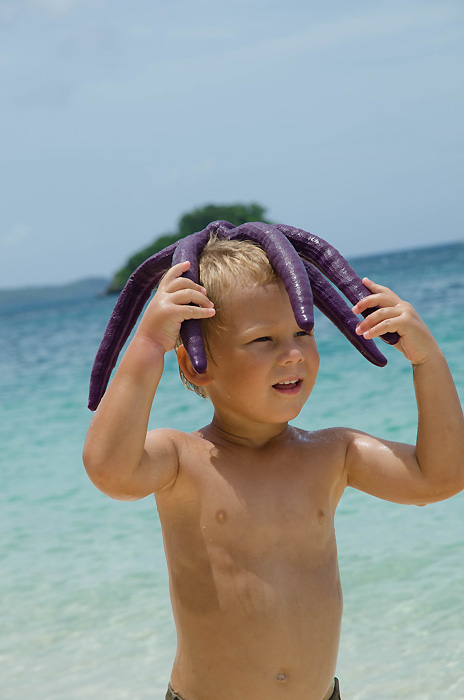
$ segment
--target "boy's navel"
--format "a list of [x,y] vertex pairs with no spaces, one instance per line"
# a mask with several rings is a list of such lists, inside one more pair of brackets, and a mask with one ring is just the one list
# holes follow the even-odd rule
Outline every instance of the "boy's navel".
[[277,674],[276,679],[278,682],[282,683],[287,681],[288,679],[287,673],[281,672]]
[[219,510],[216,514],[216,519],[219,524],[225,524],[227,520],[227,514],[225,510]]

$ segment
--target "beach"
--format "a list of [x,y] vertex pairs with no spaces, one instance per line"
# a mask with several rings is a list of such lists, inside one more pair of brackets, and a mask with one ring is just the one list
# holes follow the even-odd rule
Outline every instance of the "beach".
[[[3,536],[0,543],[0,697],[4,700],[75,700],[90,698],[105,700],[159,700],[164,697],[175,651],[175,633],[169,601],[168,582],[159,522],[153,496],[135,503],[115,502],[94,489],[82,466],[81,453],[91,415],[86,406],[91,365],[116,298],[79,293],[76,297],[42,299],[18,293],[18,304],[11,295],[3,306],[0,292],[0,446],[2,482],[0,517]],[[452,699],[464,697],[464,494],[424,508],[386,503],[348,488],[335,518],[344,601],[344,613],[338,671],[343,700]],[[394,348],[380,344],[389,361],[386,368],[372,367],[323,316],[316,315],[316,336],[321,357],[321,370],[315,390],[295,424],[308,430],[346,424],[392,440],[415,441],[416,415],[410,365]],[[413,303],[434,332],[448,359],[460,396],[464,400],[464,330],[461,323],[464,294],[464,243],[352,260],[357,272],[389,286]],[[182,387],[174,355],[170,353],[149,426],[161,425],[191,431],[210,421],[211,405]]]

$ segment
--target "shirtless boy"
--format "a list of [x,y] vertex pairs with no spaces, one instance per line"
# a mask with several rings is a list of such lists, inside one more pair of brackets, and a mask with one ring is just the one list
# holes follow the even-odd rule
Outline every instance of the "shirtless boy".
[[[320,363],[315,338],[298,328],[285,290],[262,250],[249,243],[225,241],[210,242],[200,261],[201,286],[181,277],[190,263],[177,264],[168,271],[148,307],[91,424],[84,451],[84,464],[93,483],[112,498],[132,500],[155,494],[163,532],[178,645],[167,697],[193,700],[327,700],[340,697],[335,676],[342,610],[342,603],[333,515],[345,488],[351,486],[392,502],[421,505],[448,498],[464,488],[464,423],[461,407],[447,364],[433,336],[414,309],[387,288],[363,279],[372,294],[353,307],[355,314],[375,305],[381,307],[358,325],[357,332],[370,339],[393,330],[401,336],[397,347],[412,364],[419,416],[417,446],[389,442],[352,429],[338,427],[309,433],[287,424],[298,415],[313,389]],[[212,402],[215,412],[211,423],[190,435],[163,427],[147,433],[149,414],[163,369],[164,355],[175,347],[183,319],[202,318],[209,362],[205,374],[196,374],[182,344],[177,350],[178,363],[185,379]]]

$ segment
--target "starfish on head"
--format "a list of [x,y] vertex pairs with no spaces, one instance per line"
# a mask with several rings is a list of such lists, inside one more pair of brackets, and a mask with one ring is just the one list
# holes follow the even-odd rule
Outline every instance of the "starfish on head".
[[[354,304],[370,294],[360,278],[341,254],[326,241],[300,229],[284,225],[273,225],[255,222],[235,226],[227,221],[215,221],[199,232],[189,235],[150,257],[135,270],[122,291],[111,316],[92,368],[88,407],[95,411],[103,395],[119,354],[152,292],[169,266],[189,260],[191,268],[184,274],[195,282],[199,282],[199,257],[212,234],[216,237],[251,241],[262,247],[287,290],[298,327],[310,332],[314,325],[313,302],[339,329],[364,357],[377,366],[383,366],[388,362],[374,342],[356,334],[357,319],[344,299],[337,292],[332,283]],[[195,370],[200,374],[206,371],[206,356],[200,320],[187,320],[182,323],[181,332],[182,340]],[[389,344],[396,344],[400,337],[395,333],[387,333],[381,338]],[[368,309],[364,314],[372,313],[375,309]]]

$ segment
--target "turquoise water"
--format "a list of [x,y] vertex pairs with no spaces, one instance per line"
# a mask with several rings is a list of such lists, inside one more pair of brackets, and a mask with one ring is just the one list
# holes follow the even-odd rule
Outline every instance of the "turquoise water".
[[[115,299],[84,297],[46,302],[33,297],[15,306],[9,294],[8,306],[0,307],[0,453],[2,481],[0,515],[0,699],[5,700],[78,700],[89,698],[104,700],[159,700],[164,697],[175,647],[160,527],[153,497],[131,504],[113,501],[94,489],[81,465],[81,450],[91,415],[86,408],[90,367]],[[340,503],[336,523],[345,606],[338,671],[344,700],[464,698],[464,493],[440,504],[419,508],[389,504],[349,489]],[[318,316],[316,330],[322,361],[318,384],[296,423],[307,430],[330,425],[351,425],[391,439],[415,441],[416,420],[410,368],[398,352],[381,344],[390,361],[384,370],[370,366],[327,320]],[[413,303],[432,328],[447,355],[462,400],[464,393],[464,244],[356,260],[356,270],[390,286]],[[170,355],[150,424],[192,430],[210,419],[210,406],[181,386],[174,359]]]

